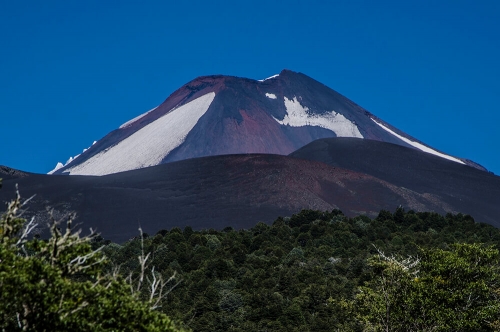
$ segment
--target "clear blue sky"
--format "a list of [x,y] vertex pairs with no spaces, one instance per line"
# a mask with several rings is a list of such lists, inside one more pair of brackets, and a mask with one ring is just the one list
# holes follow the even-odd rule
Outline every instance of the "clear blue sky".
[[39,1],[22,1],[2,1],[0,9],[0,142],[0,164],[27,171],[44,173],[52,169],[58,160],[63,162],[126,121],[158,105],[176,89],[197,76],[219,74],[261,79],[280,72],[284,68],[302,72],[338,91],[381,118],[418,139],[449,154],[473,160],[500,175],[500,139],[497,131],[500,121],[500,1],[298,1],[258,1]]

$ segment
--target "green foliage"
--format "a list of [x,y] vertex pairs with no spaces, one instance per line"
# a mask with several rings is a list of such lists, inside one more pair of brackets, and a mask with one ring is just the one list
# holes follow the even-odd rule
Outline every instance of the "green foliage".
[[437,249],[420,249],[418,258],[399,259],[393,256],[388,257],[381,253],[370,259],[370,264],[373,268],[375,278],[359,289],[353,308],[358,317],[363,320],[368,331],[494,331],[497,325],[500,312],[500,282],[499,251],[493,247],[476,244],[452,244],[447,250]]
[[[196,331],[500,331],[500,288],[499,265],[500,231],[490,225],[474,222],[471,216],[408,211],[399,208],[393,213],[382,210],[374,220],[364,216],[347,218],[338,209],[328,212],[305,210],[291,217],[279,218],[271,225],[259,223],[251,229],[238,231],[228,227],[221,231],[209,230],[197,231],[189,227],[158,231],[157,235],[140,237],[119,245],[98,237],[81,237],[71,231],[71,220],[63,232],[54,224],[49,240],[26,239],[34,224],[21,218],[22,203],[17,199],[9,205],[7,211],[0,219],[0,329],[7,331],[181,331],[165,313]],[[143,281],[146,260],[154,266],[150,282]],[[159,282],[177,273],[183,281],[175,285]],[[166,296],[154,296],[151,285],[166,286]],[[157,306],[163,313],[150,309]],[[115,273],[118,265],[121,273]]]
[[1,291],[0,312],[0,330],[5,331],[143,331],[180,331],[166,315],[150,309],[150,303],[138,300],[138,295],[131,292],[130,284],[118,276],[101,273],[107,262],[99,249],[93,251],[89,237],[80,237],[78,233],[72,233],[70,218],[63,233],[55,222],[51,229],[53,235],[47,240],[28,240],[27,235],[35,225],[32,219],[28,224],[21,216],[23,207],[19,198],[8,204],[7,212],[0,217],[0,287]]
[[[238,231],[228,228],[221,231],[208,230],[198,231],[190,229],[165,231],[144,240],[145,251],[153,253],[152,259],[157,271],[168,276],[177,271],[183,280],[162,303],[162,310],[197,331],[361,331],[374,323],[369,318],[368,303],[379,299],[367,295],[362,303],[359,291],[360,287],[375,294],[378,277],[387,268],[382,261],[377,266],[373,257],[379,252],[373,245],[389,255],[420,257],[419,271],[424,269],[424,253],[435,253],[426,249],[438,248],[445,253],[453,253],[453,243],[484,243],[492,250],[500,248],[500,231],[492,226],[474,222],[470,216],[460,214],[443,216],[435,213],[418,213],[399,209],[394,214],[383,210],[375,220],[364,216],[347,218],[337,210],[326,212],[305,210],[291,217],[279,218],[271,225],[260,223],[251,229]],[[121,265],[126,273],[138,273],[139,269],[135,262],[140,241],[136,239],[121,245],[108,245],[103,250],[111,259],[111,265]],[[449,289],[445,289],[436,301],[443,300]],[[394,286],[394,296],[401,290]],[[394,284],[398,276],[395,269]],[[471,316],[467,312],[462,320]]]

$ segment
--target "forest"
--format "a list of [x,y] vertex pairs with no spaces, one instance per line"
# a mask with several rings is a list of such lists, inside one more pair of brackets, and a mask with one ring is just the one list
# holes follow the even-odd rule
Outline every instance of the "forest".
[[393,212],[383,210],[373,219],[366,216],[346,217],[340,210],[324,211],[304,210],[289,217],[279,217],[270,225],[259,222],[252,229],[236,230],[232,228],[195,230],[190,227],[159,230],[155,235],[139,232],[137,237],[121,244],[113,243],[97,235],[83,236],[72,228],[72,219],[52,225],[50,239],[33,238],[28,235],[35,221],[22,218],[24,205],[19,198],[9,203],[0,220],[0,286],[2,293],[0,304],[0,329],[34,331],[272,331],[500,331],[500,277],[499,264],[500,231],[491,225],[475,222],[470,215],[407,211],[400,207]]
[[[162,302],[161,310],[194,331],[359,331],[376,330],[403,331],[485,331],[494,330],[499,311],[498,302],[498,250],[500,246],[500,231],[489,225],[475,222],[471,216],[459,214],[442,216],[436,213],[407,211],[400,207],[393,213],[382,210],[374,220],[362,215],[349,219],[338,210],[328,211],[304,210],[290,217],[279,217],[270,225],[259,223],[249,230],[234,230],[230,226],[220,231],[209,229],[195,232],[192,228],[162,230],[154,235],[145,234],[120,245],[96,237],[92,244],[96,248],[104,245],[104,253],[110,259],[108,268],[119,265],[121,273],[137,273],[140,268],[138,258],[142,250],[151,254],[149,264],[165,277],[175,276],[171,283],[172,289]],[[370,297],[368,290],[376,293],[382,288],[393,288],[391,319],[380,319],[374,316],[376,311],[389,311],[375,296]],[[411,285],[403,285],[405,277],[411,281],[420,279],[420,286],[425,285],[424,289],[410,291]],[[409,302],[412,295],[416,299],[410,308],[397,312],[393,308],[402,308],[400,302]],[[469,271],[471,266],[478,267],[477,258],[484,264],[481,277],[475,276],[476,270]],[[471,295],[478,298],[477,308],[462,302]],[[431,317],[413,329],[409,326],[426,314]],[[468,305],[469,311],[462,314],[455,312],[456,307]],[[461,281],[465,290],[447,289]],[[380,285],[380,280],[397,279],[390,285]],[[417,308],[427,306],[435,311],[422,313]],[[437,282],[440,288],[430,292]],[[458,271],[460,263],[465,266],[463,271]],[[402,299],[400,293],[404,288],[405,293]],[[451,301],[453,296],[463,297]],[[442,301],[449,303],[441,307]]]

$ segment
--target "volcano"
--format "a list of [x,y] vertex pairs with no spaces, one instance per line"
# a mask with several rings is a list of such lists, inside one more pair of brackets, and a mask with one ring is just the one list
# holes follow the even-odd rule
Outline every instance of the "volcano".
[[159,106],[123,124],[64,165],[60,164],[49,174],[35,174],[0,166],[4,187],[0,192],[0,201],[8,201],[14,197],[17,184],[23,197],[32,196],[25,217],[36,216],[40,235],[46,234],[49,220],[76,212],[78,224],[84,229],[97,229],[105,238],[121,242],[137,235],[139,225],[145,232],[154,233],[162,229],[190,226],[196,229],[222,228],[229,226],[239,229],[251,227],[260,221],[270,223],[279,216],[288,216],[304,209],[328,210],[339,209],[347,216],[365,215],[373,218],[382,210],[393,210],[398,207],[418,211],[471,214],[478,221],[500,227],[500,178],[471,161],[448,155],[425,144],[397,129],[333,90],[303,74],[285,70],[279,74],[261,81],[227,76],[210,76],[197,78],[178,89]]
[[317,139],[337,137],[347,137],[380,141],[420,150],[460,164],[465,164],[482,169],[482,167],[468,160],[450,156],[423,143],[390,125],[335,91],[306,75],[288,70],[284,70],[279,74],[264,80],[257,80],[227,76],[210,76],[200,77],[184,85],[167,98],[161,105],[127,122],[98,141],[75,158],[71,158],[64,166],[61,162],[49,173],[76,175],[104,175],[193,158],[221,155],[257,153],[287,155]]

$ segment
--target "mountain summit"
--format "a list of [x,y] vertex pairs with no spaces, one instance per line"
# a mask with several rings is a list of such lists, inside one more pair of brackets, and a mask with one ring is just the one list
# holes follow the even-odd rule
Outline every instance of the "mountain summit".
[[264,153],[287,155],[317,139],[335,137],[351,137],[392,143],[424,151],[455,162],[481,168],[473,162],[450,156],[428,146],[385,122],[340,94],[306,75],[288,70],[284,70],[279,74],[260,81],[228,76],[207,76],[197,78],[178,89],[159,106],[127,122],[98,141],[80,155],[63,165],[61,163],[49,173],[79,175],[103,175],[147,167],[170,162],[199,157],[231,154]]

